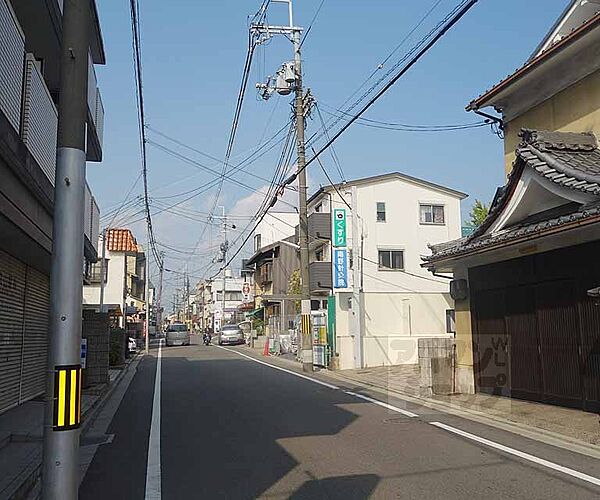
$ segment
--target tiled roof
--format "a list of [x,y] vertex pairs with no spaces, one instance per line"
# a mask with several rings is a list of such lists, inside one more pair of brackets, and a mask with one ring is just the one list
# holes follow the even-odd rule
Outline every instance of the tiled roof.
[[424,258],[426,263],[479,251],[497,244],[514,242],[558,227],[572,223],[583,222],[587,220],[600,221],[600,201],[591,205],[583,206],[570,213],[558,216],[545,220],[528,224],[524,222],[495,234],[484,235],[477,238],[463,238],[441,245],[432,246],[433,255]]
[[574,41],[581,35],[586,33],[600,22],[600,12],[599,12],[570,33],[549,47],[543,52],[537,56],[529,60],[522,66],[479,96],[471,101],[466,108],[467,111],[477,110],[488,105],[486,102],[498,92],[522,76],[543,61],[547,59],[553,54],[567,45]]
[[598,149],[595,136],[590,133],[565,133],[536,131],[525,129],[520,134],[523,140],[517,151],[517,156],[521,158],[541,175],[555,183],[572,189],[594,194],[600,194],[600,153]]
[[129,229],[118,228],[120,229],[109,229],[107,235],[107,248],[109,251],[122,252],[138,252],[138,246],[135,238]]
[[520,135],[523,140],[516,151],[517,157],[506,185],[498,189],[490,207],[489,215],[478,229],[470,236],[449,242],[431,246],[432,255],[423,259],[428,263],[445,258],[470,253],[500,243],[507,243],[570,223],[600,218],[600,201],[585,205],[570,203],[554,209],[534,215],[513,226],[491,234],[486,234],[487,230],[503,211],[511,197],[525,168],[529,168],[545,178],[561,186],[586,193],[600,196],[600,153],[595,136],[589,133],[567,133],[538,131],[523,129]]

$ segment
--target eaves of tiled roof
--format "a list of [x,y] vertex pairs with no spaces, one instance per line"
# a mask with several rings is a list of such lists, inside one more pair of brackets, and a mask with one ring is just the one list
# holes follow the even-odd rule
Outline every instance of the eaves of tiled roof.
[[424,259],[426,263],[431,263],[451,257],[468,254],[500,244],[507,244],[565,226],[600,221],[600,201],[587,205],[570,206],[569,210],[563,213],[552,211],[545,214],[547,219],[539,216],[529,218],[516,225],[493,234],[485,234],[489,228],[505,209],[515,190],[524,168],[533,169],[537,174],[558,185],[585,193],[600,196],[600,152],[594,135],[589,133],[568,133],[537,131],[525,129],[521,133],[522,141],[516,151],[517,157],[506,185],[498,189],[490,208],[488,216],[477,230],[470,236],[453,241],[431,246],[433,254]]
[[129,229],[121,228],[114,229],[109,229],[107,236],[107,250],[115,252],[138,252],[138,246],[135,238]]
[[525,75],[536,67],[541,64],[585,34],[600,25],[600,13],[598,13],[562,39],[552,45],[546,50],[534,58],[529,60],[521,67],[468,104],[465,110],[470,111],[478,110],[488,105],[487,102],[497,94]]

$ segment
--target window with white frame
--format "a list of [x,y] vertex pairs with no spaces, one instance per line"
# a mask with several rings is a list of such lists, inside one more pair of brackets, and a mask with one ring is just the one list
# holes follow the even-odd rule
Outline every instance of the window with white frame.
[[444,207],[443,205],[429,204],[420,204],[420,224],[432,224],[441,225],[445,224],[445,218]]
[[261,246],[261,234],[259,233],[254,235],[254,248],[255,252],[258,252],[260,250]]
[[376,218],[377,222],[386,222],[386,207],[385,202],[377,202],[376,205]]
[[381,248],[378,252],[378,266],[379,270],[404,270],[404,250],[387,250],[389,249],[381,250]]

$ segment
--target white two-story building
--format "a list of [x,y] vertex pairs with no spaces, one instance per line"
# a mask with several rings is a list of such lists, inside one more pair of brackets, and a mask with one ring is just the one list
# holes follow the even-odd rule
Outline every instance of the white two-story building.
[[453,328],[453,303],[449,293],[449,279],[433,276],[421,268],[422,256],[430,253],[428,245],[461,237],[460,201],[468,195],[452,189],[399,173],[390,173],[321,188],[309,200],[310,284],[313,310],[328,308],[329,327],[334,329],[332,352],[338,356],[339,368],[345,369],[386,365],[418,363],[418,339],[424,337],[451,336]]

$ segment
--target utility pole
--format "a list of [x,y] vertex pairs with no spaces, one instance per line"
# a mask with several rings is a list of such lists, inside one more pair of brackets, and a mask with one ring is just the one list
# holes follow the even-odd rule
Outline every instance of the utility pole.
[[159,263],[159,286],[156,303],[156,327],[160,329],[159,332],[162,331],[162,312],[161,308],[163,283],[164,265],[164,252],[161,252],[160,255],[161,259]]
[[[294,67],[296,79],[296,86],[295,90],[296,98],[295,108],[296,112],[296,128],[298,163],[299,216],[299,235],[301,282],[302,345],[302,363],[304,372],[313,372],[313,361],[312,338],[310,318],[311,305],[310,298],[309,254],[308,239],[307,192],[305,146],[304,134],[305,130],[304,109],[304,100],[302,83],[300,30],[294,29],[293,33],[294,49]],[[290,1],[290,27],[292,22],[291,13],[291,0]]]
[[223,264],[222,275],[222,312],[220,326],[221,330],[225,322],[226,292],[226,269],[228,246],[229,244],[227,240],[227,225],[226,221],[225,208],[223,207],[222,223],[223,233],[223,242],[221,245],[222,260]]
[[89,36],[89,0],[65,0],[63,4],[58,133],[53,228],[53,248],[51,260],[51,296],[49,325],[48,376],[45,411],[42,481],[42,497],[46,500],[74,500],[78,497],[81,382],[80,352],[81,344],[83,277],[82,273],[84,224],[83,217],[85,201],[86,135]]
[[106,312],[104,310],[105,277],[107,271],[106,266],[106,262],[107,228],[104,228],[102,232],[102,249],[101,254],[100,277],[100,286],[99,309],[100,313]]
[[363,248],[364,244],[363,231],[363,224],[358,213],[358,206],[357,187],[353,186],[351,191],[352,213],[352,241],[353,263],[352,312],[354,339],[354,348],[355,368],[359,369],[363,368],[364,348],[363,342],[364,332],[364,298],[362,278],[363,264]]
[[308,233],[306,166],[305,147],[305,97],[303,92],[302,75],[301,40],[302,29],[293,25],[293,0],[271,0],[271,3],[282,3],[288,5],[289,26],[273,26],[262,24],[252,24],[250,30],[265,37],[265,41],[277,34],[292,38],[294,54],[293,71],[293,76],[289,76],[290,64],[284,64],[278,74],[275,87],[271,87],[271,78],[264,84],[258,84],[257,88],[262,89],[263,98],[268,99],[275,90],[284,96],[290,93],[290,85],[293,84],[295,92],[296,139],[298,160],[297,171],[299,198],[299,234],[301,289],[301,355],[303,371],[308,372],[313,372],[313,355],[311,325],[310,281],[309,264]]
[[[150,308],[150,299],[149,295],[150,289],[149,285],[150,281],[150,241],[148,238],[148,248],[146,249],[145,268],[145,320],[144,324],[145,334],[145,353],[149,354],[149,342]],[[148,231],[148,236],[150,234]]]

